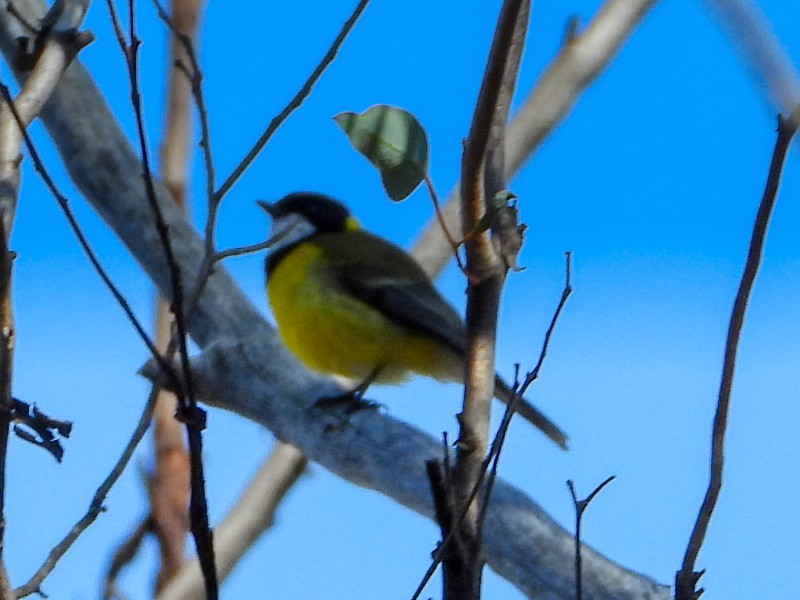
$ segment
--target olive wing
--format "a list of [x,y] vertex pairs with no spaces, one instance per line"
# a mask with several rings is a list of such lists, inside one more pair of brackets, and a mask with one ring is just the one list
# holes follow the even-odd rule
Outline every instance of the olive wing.
[[338,285],[363,302],[378,310],[392,321],[418,333],[436,338],[459,353],[465,353],[465,332],[463,323],[458,313],[438,292],[422,269],[412,257],[400,248],[385,240],[367,232],[358,230],[331,235],[321,235],[314,241],[326,250],[328,274]]

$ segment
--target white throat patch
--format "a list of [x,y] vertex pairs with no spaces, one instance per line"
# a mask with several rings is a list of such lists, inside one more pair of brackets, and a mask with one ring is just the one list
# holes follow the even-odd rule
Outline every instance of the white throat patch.
[[297,213],[293,213],[288,215],[274,219],[270,231],[270,237],[283,236],[270,247],[270,252],[274,252],[308,237],[315,233],[316,229],[309,221]]

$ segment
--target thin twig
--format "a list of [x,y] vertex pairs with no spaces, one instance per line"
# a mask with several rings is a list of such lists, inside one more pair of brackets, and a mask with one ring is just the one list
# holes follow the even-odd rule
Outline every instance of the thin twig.
[[[468,499],[455,522],[460,523],[466,516],[468,508],[483,488],[483,482],[487,481],[485,492],[478,521],[482,531],[491,492],[497,475],[498,461],[511,420],[516,406],[536,379],[547,355],[553,333],[568,299],[572,294],[571,275],[571,252],[566,252],[565,286],[546,333],[537,363],[533,369],[527,373],[525,380],[516,392],[514,398],[507,406],[489,452],[483,462],[480,476],[472,490]],[[452,543],[452,538],[457,530],[457,525],[442,542],[434,553],[431,564],[426,571],[410,600],[418,600],[436,570],[441,563],[448,544]],[[449,457],[446,456],[445,466],[450,465]],[[485,479],[488,472],[489,480]]]
[[[190,523],[196,549],[204,575],[208,600],[217,600],[218,590],[211,530],[209,525],[202,457],[202,430],[205,425],[205,413],[195,404],[188,350],[188,340],[183,289],[180,270],[174,254],[166,222],[155,192],[153,175],[151,170],[139,83],[138,50],[142,42],[137,36],[135,12],[135,0],[128,0],[129,35],[130,43],[126,42],[124,34],[118,31],[118,40],[128,68],[132,103],[136,123],[142,161],[146,197],[153,213],[156,229],[162,245],[170,279],[172,308],[178,341],[178,353],[183,375],[183,388],[178,392],[179,411],[186,424],[188,444],[190,451],[191,478]],[[108,0],[116,30],[120,29],[113,5],[113,0]]]
[[368,5],[369,0],[360,0],[350,17],[346,21],[327,52],[301,88],[277,116],[273,118],[259,139],[234,170],[222,184],[215,194],[215,198],[218,203],[223,198],[254,160],[281,125],[305,100],[311,92],[313,87],[337,55],[343,43]]
[[129,52],[128,43],[121,20],[118,13],[114,0],[107,0],[107,6],[117,41],[117,42],[127,61]]
[[[188,403],[184,408],[194,405],[187,343],[188,339],[183,307],[183,287],[179,265],[177,264],[165,219],[156,195],[145,126],[141,94],[139,88],[139,49],[141,42],[137,35],[135,13],[135,0],[129,0],[129,30],[130,42],[125,48],[125,55],[130,74],[131,102],[134,110],[140,149],[142,156],[143,176],[147,199],[153,212],[156,227],[163,249],[171,279],[172,309],[179,338],[179,352],[185,387],[185,395],[184,402]],[[184,415],[189,418],[190,414]]]
[[40,591],[40,586],[61,558],[78,538],[94,521],[104,509],[105,498],[124,470],[142,438],[148,429],[160,386],[154,385],[151,391],[136,428],[112,470],[96,491],[87,511],[83,517],[71,528],[69,532],[50,552],[46,560],[29,581],[14,590],[15,597],[20,598]]
[[565,306],[573,290],[571,280],[571,252],[567,251],[565,255],[565,281],[561,296],[545,334],[537,362],[533,369],[527,373],[524,382],[515,392],[514,399],[507,405],[499,427],[486,460],[487,464],[491,460],[491,469],[489,473],[479,519],[480,528],[483,529],[489,501],[497,475],[499,460],[511,421],[518,405],[529,388],[538,377],[548,352],[553,334]]
[[710,480],[686,549],[681,569],[676,574],[676,600],[694,600],[702,593],[702,589],[695,591],[701,573],[695,572],[695,564],[701,548],[721,490],[724,464],[724,447],[731,392],[733,384],[739,341],[749,299],[760,265],[768,226],[776,199],[787,151],[798,126],[799,106],[789,120],[779,115],[776,141],[762,198],[756,216],[745,265],[730,317],[716,411],[713,424],[710,472]]
[[583,514],[595,497],[610,483],[617,477],[610,476],[600,484],[583,500],[578,499],[573,480],[567,480],[567,485],[570,491],[575,510],[575,571],[576,593],[576,600],[583,600],[582,579],[582,554],[581,531]]
[[255,253],[269,248],[278,240],[275,238],[271,238],[263,242],[247,246],[233,248],[221,251],[216,254],[215,261],[216,262],[224,260],[228,258],[240,256]]
[[255,253],[268,249],[278,242],[291,232],[291,228],[284,231],[282,231],[263,242],[246,246],[232,248],[217,252],[214,258],[214,263],[230,258]]
[[[176,417],[176,397],[171,393],[163,389],[154,413],[152,442],[156,458],[147,485],[153,529],[158,540],[161,558],[155,586],[157,592],[179,572],[185,562],[185,543],[189,527],[188,507],[191,490],[190,458],[183,430],[184,426]],[[169,22],[170,28],[176,35],[170,35],[168,42],[170,56],[175,67],[168,72],[164,132],[161,147],[161,176],[174,201],[184,213],[188,215],[187,185],[191,152],[190,137],[190,124],[192,97],[200,112],[205,112],[201,84],[202,75],[197,67],[192,44],[199,18],[201,0],[171,0],[171,10],[177,20]],[[156,301],[156,340],[161,351],[170,350],[168,356],[173,356],[178,341],[168,303],[160,294]],[[210,160],[209,136],[202,136],[201,145],[205,150],[207,172],[213,177],[213,164]],[[187,317],[192,314],[193,305],[184,307]],[[187,62],[195,65],[195,74],[190,74]]]
[[174,36],[183,47],[189,62],[188,68],[182,61],[176,61],[175,67],[183,72],[190,83],[199,118],[201,134],[200,145],[203,153],[206,176],[206,189],[208,213],[205,229],[205,240],[208,254],[213,254],[216,225],[221,198],[215,194],[216,184],[216,174],[213,157],[208,112],[203,90],[203,75],[191,37],[178,29],[175,23],[158,0],[153,0],[160,19],[168,26]]
[[438,194],[435,189],[433,182],[429,174],[426,173],[424,180],[435,209],[435,213],[442,231],[451,247],[455,259],[462,273],[467,274],[466,268],[463,263],[459,251],[460,243],[455,240],[450,232],[441,209],[440,200]]
[[[201,294],[213,272],[213,266],[219,260],[214,241],[220,201],[215,194],[216,171],[213,158],[208,112],[203,90],[203,75],[192,39],[180,30],[158,0],[153,0],[160,19],[166,24],[183,48],[189,60],[189,67],[183,61],[177,60],[174,66],[184,74],[189,82],[199,117],[201,134],[200,144],[203,154],[206,177],[207,215],[204,240],[205,250],[192,291],[185,302],[183,308],[187,318],[192,314]],[[176,340],[174,336],[169,345],[174,351]]]
[[11,109],[12,113],[20,126],[25,144],[35,168],[44,183],[58,203],[79,243],[93,267],[120,306],[137,333],[163,371],[170,378],[170,383],[179,387],[181,383],[171,364],[162,357],[155,345],[124,296],[113,282],[89,243],[71,208],[69,199],[59,190],[44,164],[26,129],[22,127],[20,117],[12,103],[9,88],[0,82],[0,92]]

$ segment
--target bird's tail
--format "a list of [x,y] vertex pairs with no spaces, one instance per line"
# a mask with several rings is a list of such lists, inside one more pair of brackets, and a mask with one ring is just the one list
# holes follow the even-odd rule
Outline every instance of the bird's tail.
[[[548,437],[557,444],[564,450],[568,449],[567,441],[568,437],[563,431],[541,412],[535,407],[523,398],[520,398],[515,407],[515,412],[539,429]],[[505,404],[509,404],[514,397],[514,391],[498,376],[495,381],[495,396]]]

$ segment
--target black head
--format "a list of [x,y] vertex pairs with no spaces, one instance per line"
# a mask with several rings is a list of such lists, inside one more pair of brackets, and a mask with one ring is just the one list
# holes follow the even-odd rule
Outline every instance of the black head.
[[299,215],[309,222],[313,226],[317,233],[329,233],[343,231],[347,229],[353,229],[356,222],[345,205],[325,195],[308,192],[299,192],[290,194],[273,204],[261,201],[257,203],[276,220],[293,215]]

